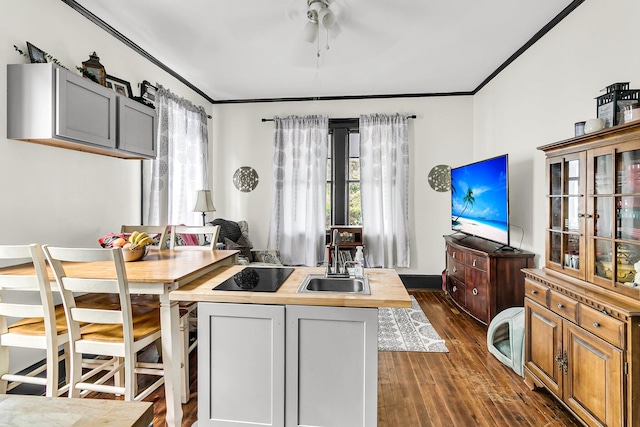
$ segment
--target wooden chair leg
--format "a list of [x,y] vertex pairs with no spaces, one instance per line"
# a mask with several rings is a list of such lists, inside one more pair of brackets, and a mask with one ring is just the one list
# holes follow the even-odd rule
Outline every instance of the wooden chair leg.
[[[9,373],[9,351],[8,347],[4,346],[0,346],[0,378],[5,374]],[[0,394],[6,394],[8,382],[0,379],[0,390]]]
[[188,351],[189,343],[189,327],[188,314],[181,317],[179,322],[181,357],[181,400],[183,404],[188,403],[190,394],[189,385],[189,355]]

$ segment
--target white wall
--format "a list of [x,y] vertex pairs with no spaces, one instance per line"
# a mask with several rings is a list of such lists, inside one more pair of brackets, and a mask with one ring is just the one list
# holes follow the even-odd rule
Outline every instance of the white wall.
[[[398,112],[417,115],[416,119],[409,121],[411,166],[410,182],[411,269],[399,269],[399,273],[424,274],[440,274],[445,263],[443,235],[450,233],[450,196],[448,192],[437,192],[428,185],[427,176],[432,167],[439,164],[456,166],[471,161],[473,157],[472,136],[472,96],[460,97],[406,98],[392,99],[319,101],[239,104],[218,104],[214,106],[211,163],[214,169],[212,191],[217,212],[212,216],[235,220],[244,219],[249,222],[250,235],[256,248],[266,248],[271,206],[271,169],[274,122],[261,122],[262,118],[292,115],[325,114],[332,118],[356,118],[361,114]],[[259,174],[259,184],[253,192],[243,193],[235,189],[231,178],[239,166],[252,166]]]
[[[14,44],[26,52],[26,40],[49,53],[72,71],[87,59],[92,51],[96,51],[108,74],[130,81],[134,94],[139,95],[138,83],[145,79],[153,83],[158,82],[175,93],[211,111],[211,104],[60,1],[42,0],[3,0],[0,5],[0,114],[0,244],[47,243],[57,245],[97,247],[97,238],[111,231],[118,232],[122,223],[140,224],[140,175],[141,161],[119,159],[6,139],[6,64],[29,62],[13,50]],[[42,358],[38,355],[15,357],[12,352],[12,366],[17,360],[23,368]]]
[[[566,18],[474,96],[473,118],[474,156],[477,160],[507,151],[510,155],[511,191],[511,219],[514,224],[525,229],[523,248],[535,252],[538,266],[543,265],[545,238],[545,171],[544,154],[537,147],[574,136],[574,123],[596,117],[596,97],[602,94],[600,90],[615,82],[629,82],[632,89],[640,88],[640,57],[638,53],[640,3],[636,0],[587,0]],[[518,231],[512,228],[512,242],[517,244]]]

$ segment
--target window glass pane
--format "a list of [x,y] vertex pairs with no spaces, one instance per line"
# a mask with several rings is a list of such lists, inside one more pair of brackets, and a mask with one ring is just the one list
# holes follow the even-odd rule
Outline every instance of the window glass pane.
[[360,164],[359,159],[350,159],[349,162],[349,180],[360,180]]
[[580,164],[579,160],[572,160],[566,163],[567,179],[567,194],[572,195],[579,195],[579,180]]
[[326,209],[325,213],[326,217],[326,228],[329,229],[331,225],[331,198],[332,200],[331,193],[331,183],[327,183],[326,190]]
[[362,225],[361,199],[360,194],[360,182],[350,182],[349,185],[349,225]]
[[349,157],[352,158],[359,158],[360,156],[360,152],[359,133],[355,133],[351,132],[353,133],[349,133]]

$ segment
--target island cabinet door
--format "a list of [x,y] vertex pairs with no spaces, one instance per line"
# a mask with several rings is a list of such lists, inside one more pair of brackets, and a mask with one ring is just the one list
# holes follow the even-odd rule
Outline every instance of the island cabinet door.
[[286,426],[335,426],[366,427],[375,426],[377,422],[377,349],[378,308],[359,308],[287,306],[286,345]]
[[285,307],[249,304],[199,303],[198,310],[198,426],[232,427],[267,426],[284,426]]

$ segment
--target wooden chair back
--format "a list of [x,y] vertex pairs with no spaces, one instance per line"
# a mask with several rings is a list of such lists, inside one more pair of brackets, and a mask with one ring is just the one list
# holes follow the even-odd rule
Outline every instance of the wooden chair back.
[[[171,227],[170,242],[170,250],[215,250],[220,230],[220,225],[194,226],[189,226],[175,225]],[[203,236],[203,239],[208,239],[208,245],[177,245],[177,239],[179,234],[192,234],[200,236]]]
[[[14,264],[28,262],[34,265],[34,275],[20,275],[0,274],[0,290],[25,292],[32,295],[23,294],[20,300],[30,302],[18,303],[3,302],[0,298],[0,394],[4,394],[22,383],[37,384],[45,387],[45,395],[49,397],[58,396],[58,383],[59,379],[58,366],[60,359],[58,353],[59,346],[68,342],[66,327],[57,328],[56,317],[63,319],[63,312],[57,317],[42,248],[36,244],[26,245],[0,246],[0,260]],[[29,373],[19,375],[9,373],[9,347],[31,348],[45,350],[46,354],[46,363],[40,368]],[[19,318],[12,325],[8,324],[7,317]],[[46,369],[46,377],[34,376]]]
[[[152,385],[152,389],[136,394],[137,352],[160,338],[159,307],[132,305],[127,280],[124,260],[121,248],[98,249],[80,248],[67,248],[44,246],[44,252],[54,272],[56,280],[62,294],[64,307],[68,325],[71,357],[71,382],[69,397],[77,397],[81,391],[98,391],[124,395],[124,400],[141,400],[163,383],[162,378]],[[101,380],[90,383],[83,381],[91,375],[82,374],[82,353],[113,357],[114,368],[105,375],[113,376],[119,369],[115,363],[124,363],[124,386],[117,384],[113,386],[102,383]],[[117,295],[116,303],[109,305],[105,304],[95,307],[78,307],[73,293]],[[88,263],[81,276],[70,276],[65,270],[63,262]],[[104,370],[105,366],[94,369],[94,374]],[[99,266],[93,268],[88,264],[100,262]],[[151,375],[162,375],[161,369]],[[110,271],[105,274],[107,266]]]
[[169,226],[161,226],[139,225],[122,225],[121,229],[121,233],[131,233],[134,231],[144,232],[148,234],[152,237],[155,235],[160,234],[159,245],[149,245],[149,248],[157,249],[161,250],[166,248],[167,244],[166,242]]

